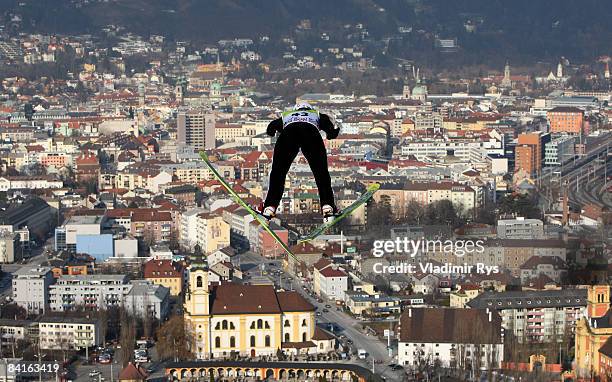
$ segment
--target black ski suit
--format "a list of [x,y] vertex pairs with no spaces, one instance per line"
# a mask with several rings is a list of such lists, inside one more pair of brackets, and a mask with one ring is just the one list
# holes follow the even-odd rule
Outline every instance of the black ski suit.
[[283,119],[279,118],[270,122],[267,128],[267,135],[274,136],[277,131],[280,132],[274,148],[273,160],[268,192],[263,208],[270,206],[278,207],[283,195],[286,176],[292,164],[300,149],[307,160],[315,178],[319,194],[321,206],[327,204],[336,209],[327,160],[327,153],[319,129],[325,131],[328,139],[333,139],[337,137],[340,129],[336,129],[328,115],[319,113],[319,128],[307,122],[294,122],[287,125],[283,128]]

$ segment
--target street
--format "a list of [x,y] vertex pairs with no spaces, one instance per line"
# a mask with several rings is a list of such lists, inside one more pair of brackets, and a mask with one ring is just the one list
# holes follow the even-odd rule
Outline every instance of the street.
[[[279,275],[274,275],[268,271],[272,270],[281,269],[281,261],[267,259],[250,251],[240,255],[241,268],[252,275],[266,275],[273,279],[277,285],[283,285],[284,289],[297,291],[318,309],[316,310],[322,314],[316,318],[319,323],[334,323],[341,331],[333,334],[345,336],[353,342],[352,346],[353,350],[365,349],[368,354],[367,359],[363,360],[353,355],[351,360],[346,362],[354,363],[371,369],[378,374],[384,376],[387,380],[396,381],[402,381],[404,374],[403,370],[392,371],[389,364],[394,363],[394,359],[389,356],[386,345],[373,335],[362,330],[362,322],[353,318],[342,311],[336,310],[336,302],[324,299],[322,304],[308,294],[303,287],[312,289],[312,285],[307,285],[302,281],[285,271]],[[325,308],[328,304],[331,308]]]

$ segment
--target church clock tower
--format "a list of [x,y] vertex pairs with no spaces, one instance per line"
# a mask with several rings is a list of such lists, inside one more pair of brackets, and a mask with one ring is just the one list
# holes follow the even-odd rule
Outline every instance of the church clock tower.
[[185,298],[184,307],[185,329],[188,334],[187,337],[192,339],[191,350],[197,358],[207,358],[210,354],[209,323],[210,325],[210,301],[208,267],[206,260],[205,261],[201,255],[194,258],[188,268],[189,276],[189,280]]

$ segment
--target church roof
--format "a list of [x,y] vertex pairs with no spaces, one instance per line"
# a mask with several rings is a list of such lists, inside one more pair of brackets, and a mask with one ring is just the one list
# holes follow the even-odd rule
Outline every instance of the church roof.
[[273,285],[245,285],[229,283],[217,286],[213,291],[213,295],[211,301],[211,314],[221,315],[226,314],[274,314],[284,312],[295,312],[314,311],[314,306],[296,292],[275,292]]

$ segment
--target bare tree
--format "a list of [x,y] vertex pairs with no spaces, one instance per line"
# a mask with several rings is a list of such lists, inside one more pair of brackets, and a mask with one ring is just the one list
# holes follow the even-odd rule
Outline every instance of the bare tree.
[[157,340],[157,345],[158,353],[161,359],[188,359],[193,358],[193,352],[190,348],[193,341],[193,329],[185,321],[183,317],[174,315],[158,329],[156,334]]
[[120,325],[121,329],[120,336],[121,356],[120,361],[123,367],[127,366],[129,362],[133,361],[133,353],[135,348],[136,328],[135,322],[133,318],[123,309],[121,309],[120,316]]

